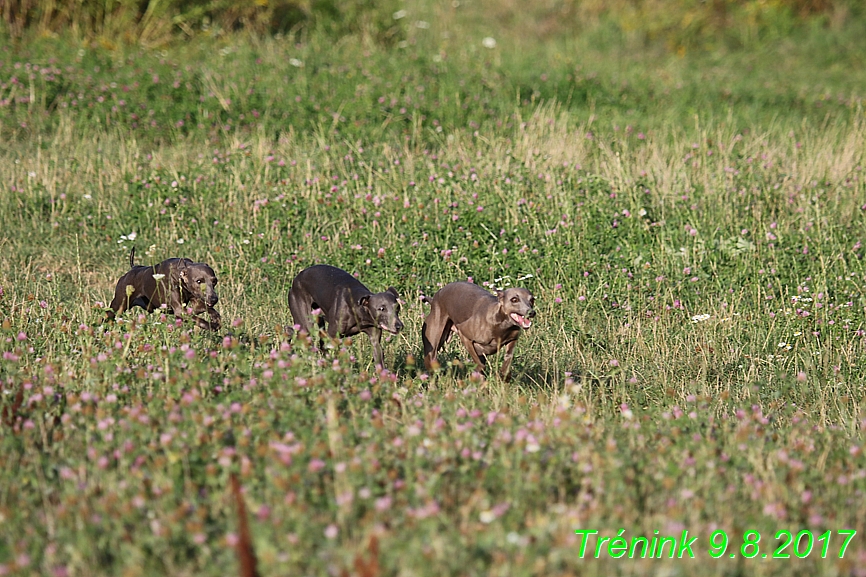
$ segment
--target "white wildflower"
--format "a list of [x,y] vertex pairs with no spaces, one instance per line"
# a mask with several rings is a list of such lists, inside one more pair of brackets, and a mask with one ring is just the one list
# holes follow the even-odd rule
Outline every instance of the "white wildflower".
[[496,47],[497,43],[495,39],[491,37],[485,37],[482,41],[482,46],[488,49],[493,49]]
[[568,409],[571,405],[571,399],[570,395],[566,394],[561,394],[557,399],[557,403],[560,408],[564,409]]
[[405,10],[399,10],[393,14],[393,18],[396,20],[402,19],[403,18],[407,15],[407,11]]
[[705,321],[711,318],[711,314],[700,314],[691,317],[691,322],[694,324]]

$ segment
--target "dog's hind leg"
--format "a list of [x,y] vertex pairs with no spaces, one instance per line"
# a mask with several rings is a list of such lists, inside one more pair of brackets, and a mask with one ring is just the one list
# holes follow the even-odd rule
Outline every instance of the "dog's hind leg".
[[311,324],[312,300],[306,292],[301,289],[293,287],[290,291],[288,296],[289,306],[294,323],[300,327],[299,331],[303,331],[312,336]]
[[[324,313],[320,312],[316,318],[316,322],[319,330],[318,331],[320,339],[319,342],[319,350],[323,355],[325,350],[324,335],[327,334],[332,339],[337,339],[337,323],[332,321],[328,323],[326,332],[326,323]],[[316,303],[312,303],[313,309],[320,308]]]
[[425,366],[428,370],[432,370],[436,361],[437,353],[445,344],[450,336],[451,330],[453,323],[439,308],[434,305],[422,326],[422,341],[424,352],[424,362]]
[[127,289],[133,286],[124,282],[120,282],[116,288],[115,295],[109,306],[111,310],[106,312],[106,318],[111,319],[115,318],[116,315],[120,315],[126,310],[132,306],[132,297],[135,293],[133,292],[127,295]]

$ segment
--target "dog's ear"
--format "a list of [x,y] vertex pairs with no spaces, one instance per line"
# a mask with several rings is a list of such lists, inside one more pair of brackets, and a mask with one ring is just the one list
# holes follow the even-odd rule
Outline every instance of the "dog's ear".
[[395,298],[399,299],[399,295],[396,289],[392,286],[390,286],[385,292],[392,294]]
[[505,297],[505,290],[496,290],[496,296],[500,303],[504,303]]
[[365,307],[368,306],[369,302],[369,295],[361,296],[358,300],[358,304]]

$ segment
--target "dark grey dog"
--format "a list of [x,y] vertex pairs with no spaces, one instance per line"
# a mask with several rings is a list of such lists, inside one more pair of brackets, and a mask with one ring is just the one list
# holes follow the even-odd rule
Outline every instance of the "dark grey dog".
[[[174,258],[168,259],[154,266],[134,265],[134,246],[130,254],[130,270],[120,278],[116,286],[114,298],[110,305],[111,310],[106,312],[106,317],[110,319],[130,308],[139,306],[151,312],[164,304],[178,317],[186,317],[186,305],[190,305],[194,314],[191,318],[201,328],[216,331],[220,329],[221,319],[219,314],[213,307],[219,302],[215,287],[218,281],[212,268],[205,263],[197,263],[185,258]],[[207,311],[210,321],[194,316]]]
[[477,285],[467,282],[453,282],[438,291],[431,300],[424,297],[425,301],[431,304],[431,309],[422,327],[422,337],[425,367],[429,370],[433,369],[437,353],[445,344],[453,331],[457,333],[476,364],[480,368],[486,367],[486,355],[493,354],[505,347],[505,356],[499,372],[503,380],[509,380],[514,348],[522,330],[530,327],[535,316],[533,295],[526,288],[509,288],[494,295]]
[[[375,363],[384,369],[384,362],[381,341],[382,329],[397,335],[404,327],[398,316],[400,309],[397,290],[392,287],[381,293],[373,293],[349,273],[336,267],[321,264],[312,266],[301,271],[294,279],[288,297],[290,309],[294,322],[312,336],[311,318],[315,309],[322,309],[317,321],[319,329],[324,329],[327,322],[327,333],[331,338],[351,336],[363,332],[369,335]],[[324,345],[320,339],[320,349]]]

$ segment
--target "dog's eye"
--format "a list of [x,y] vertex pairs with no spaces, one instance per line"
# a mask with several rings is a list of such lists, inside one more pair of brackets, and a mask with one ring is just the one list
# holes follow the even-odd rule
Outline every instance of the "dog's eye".
[[197,282],[198,284],[202,284],[203,282],[202,278],[201,280],[200,278]]
[[383,306],[378,307],[378,310],[382,312],[383,312],[387,309],[386,308],[383,304]]
[[516,303],[520,302],[518,301],[520,300],[516,297],[512,297],[511,300],[511,302]]

